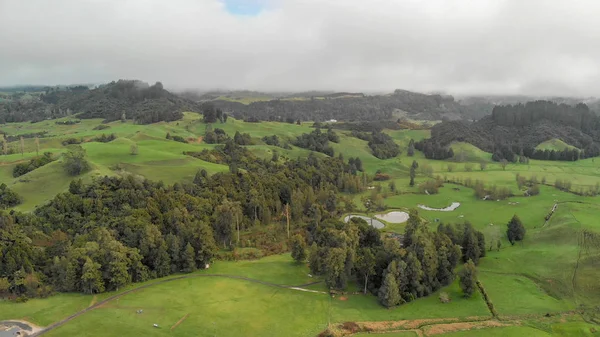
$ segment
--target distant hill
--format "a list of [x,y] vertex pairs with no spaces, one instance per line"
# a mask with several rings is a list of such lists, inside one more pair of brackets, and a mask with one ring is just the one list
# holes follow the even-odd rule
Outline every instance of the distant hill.
[[77,114],[77,118],[102,118],[109,122],[120,119],[124,116],[128,119],[132,119],[141,124],[145,124],[163,121],[171,121],[181,119],[183,111],[200,111],[199,103],[179,97],[164,89],[160,81],[151,86],[144,82],[132,80],[118,80],[91,90],[86,86],[76,86],[64,88],[46,88],[43,92],[30,101],[8,101],[0,103],[0,121],[6,122],[38,121],[50,118],[58,118]]
[[522,104],[538,100],[544,100],[553,102],[559,104],[575,105],[579,103],[585,103],[593,111],[600,115],[600,100],[593,97],[577,97],[541,96],[511,95],[482,95],[478,96],[466,96],[457,98],[458,102],[465,107],[467,119],[477,120],[491,114],[495,106]]
[[247,104],[221,99],[214,100],[215,105],[232,114],[237,118],[244,119],[271,120],[275,119],[282,120],[305,120],[324,121],[332,119],[348,121],[355,120],[385,120],[394,119],[401,116],[413,119],[426,120],[456,120],[464,117],[465,109],[450,96],[434,95],[428,95],[402,90],[397,90],[393,93],[388,95],[378,95],[368,96],[361,93],[330,93],[324,96],[317,97],[311,96],[306,99],[275,99],[267,101],[258,101]]
[[584,157],[598,156],[600,152],[600,120],[583,102],[573,106],[546,101],[536,101],[524,104],[497,106],[493,109],[492,114],[482,118],[478,122],[455,121],[446,122],[435,125],[431,130],[431,138],[425,141],[433,147],[447,146],[454,142],[467,142],[487,152],[498,153],[503,152],[507,155],[498,154],[493,158],[515,160],[513,155],[518,155],[522,152],[526,157],[532,157],[536,146],[549,140],[556,139],[584,151]]

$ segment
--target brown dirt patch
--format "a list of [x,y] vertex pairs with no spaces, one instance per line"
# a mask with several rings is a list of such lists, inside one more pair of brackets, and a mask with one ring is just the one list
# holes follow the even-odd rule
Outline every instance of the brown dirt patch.
[[183,322],[189,315],[189,313],[185,315],[177,322],[169,329],[172,330],[173,330]]
[[339,299],[341,301],[347,301],[348,299],[348,297],[342,296],[340,296]]
[[98,296],[94,295],[89,305],[87,306],[89,307],[93,306],[96,302],[97,304],[97,297]]
[[470,330],[487,328],[496,327],[500,327],[509,326],[512,324],[502,323],[498,321],[490,320],[491,321],[475,322],[461,322],[457,323],[437,324],[430,326],[426,327],[423,329],[426,336],[429,336],[453,332]]
[[186,139],[188,143],[198,144],[202,143],[204,137],[200,136],[196,138],[194,137],[189,137]]

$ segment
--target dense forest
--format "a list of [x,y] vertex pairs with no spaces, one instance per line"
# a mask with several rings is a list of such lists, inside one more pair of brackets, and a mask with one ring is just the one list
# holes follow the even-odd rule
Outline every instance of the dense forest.
[[228,112],[238,119],[273,120],[285,121],[286,119],[308,121],[326,121],[332,119],[348,121],[355,120],[367,121],[391,119],[395,110],[402,111],[408,114],[411,118],[427,120],[460,119],[464,111],[464,107],[457,103],[452,96],[428,95],[401,90],[396,90],[392,95],[363,96],[331,95],[321,98],[312,97],[305,100],[289,99],[291,100],[279,99],[256,102],[246,105],[240,103],[222,100],[213,101],[215,105]]
[[[366,178],[352,174],[355,168],[341,158],[318,158],[312,154],[308,158],[281,162],[257,159],[248,154],[247,150],[231,141],[219,149],[230,164],[231,172],[208,176],[205,171],[199,171],[192,183],[169,185],[128,176],[124,178],[99,178],[90,185],[84,185],[81,180],[72,181],[68,192],[60,194],[32,214],[14,212],[2,214],[0,218],[0,284],[8,285],[0,293],[23,299],[48,295],[55,291],[71,291],[94,293],[116,289],[132,282],[137,282],[178,272],[187,272],[204,267],[214,259],[219,247],[228,249],[249,242],[240,240],[240,230],[277,223],[285,207],[289,206],[289,217],[292,224],[308,221],[320,222],[340,215],[339,211],[352,211],[352,203],[339,196],[338,191],[359,192],[365,189]],[[0,189],[2,197],[11,192],[4,184]],[[250,169],[243,173],[235,168],[239,166]]]
[[309,247],[308,258],[311,273],[324,276],[326,284],[332,289],[345,290],[351,279],[356,279],[364,293],[370,292],[377,295],[382,305],[389,307],[405,303],[430,294],[443,286],[450,284],[455,278],[454,270],[460,261],[473,261],[476,265],[480,258],[485,256],[486,247],[483,233],[475,230],[470,224],[448,225],[440,224],[436,232],[432,232],[420,218],[417,211],[412,210],[402,240],[391,238],[381,238],[379,231],[370,226],[363,219],[352,219],[348,225],[334,219],[320,222],[312,222],[306,229],[306,242]]
[[[435,125],[431,130],[431,138],[415,146],[435,148],[445,147],[455,141],[468,142],[483,150],[494,154],[493,159],[498,161],[505,160],[514,162],[523,158],[529,158],[572,161],[581,158],[595,157],[600,155],[600,118],[590,111],[588,107],[582,103],[572,106],[545,101],[536,101],[523,104],[500,106],[494,107],[492,115],[487,116],[476,122],[455,121],[445,122]],[[579,149],[578,151],[569,150],[563,151],[545,151],[535,150],[536,146],[543,142],[554,138],[559,139]]]
[[121,119],[131,119],[140,124],[147,124],[162,121],[171,121],[181,119],[183,111],[193,111],[200,112],[199,104],[179,97],[165,90],[160,82],[152,85],[139,81],[127,80],[118,80],[91,90],[84,86],[79,86],[63,88],[45,88],[42,93],[28,100],[9,100],[0,102],[0,123],[11,122],[36,121],[54,118],[59,118],[77,114],[77,118],[102,118],[109,122]]

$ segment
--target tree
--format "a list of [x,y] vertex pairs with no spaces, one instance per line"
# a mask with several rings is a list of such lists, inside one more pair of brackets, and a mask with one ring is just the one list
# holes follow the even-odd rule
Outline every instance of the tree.
[[307,249],[306,242],[304,238],[304,237],[299,234],[297,234],[292,237],[291,248],[291,255],[294,260],[299,263],[305,261],[307,256]]
[[8,280],[8,278],[0,278],[0,295],[4,293],[7,293],[10,287],[10,283]]
[[449,172],[453,172],[455,168],[455,164],[453,164],[449,163],[448,165],[447,163],[447,171]]
[[240,202],[235,202],[225,199],[223,203],[216,208],[215,213],[215,231],[218,239],[223,242],[223,246],[226,247],[230,245],[234,228],[237,230],[237,240],[239,243],[240,235],[240,227],[239,225],[243,215],[241,209]]
[[394,193],[396,192],[396,186],[394,181],[391,181],[388,186],[391,192]]
[[364,278],[364,288],[363,293],[366,294],[367,290],[368,281],[370,276],[375,273],[376,259],[371,248],[365,247],[359,250],[356,264],[356,268],[361,274]]
[[514,245],[516,241],[522,241],[524,238],[526,231],[519,217],[515,214],[512,218],[507,225],[508,229],[507,230],[507,235],[509,242],[513,245]]
[[36,154],[36,156],[39,156],[40,145],[39,141],[39,137],[37,135],[35,138]]
[[76,176],[86,172],[90,169],[90,164],[85,158],[85,150],[80,147],[77,149],[69,151],[63,155],[64,162],[63,165],[65,170],[69,175]]
[[487,167],[487,163],[482,161],[481,163],[480,161],[480,170],[482,171],[486,169]]
[[330,289],[344,289],[347,283],[346,264],[347,253],[346,249],[342,248],[329,248],[324,263],[325,271],[325,281],[327,285]]
[[500,162],[500,164],[503,170],[505,170],[507,165],[508,165],[508,161],[506,159],[502,159]]
[[25,147],[24,140],[24,139],[21,135],[20,140],[20,151],[23,157],[24,153],[24,149]]
[[217,120],[217,110],[213,104],[209,102],[210,103],[204,103],[202,106],[202,111],[204,123],[215,123]]
[[183,271],[188,273],[192,272],[196,270],[196,259],[195,261],[196,256],[195,251],[192,245],[188,242],[185,248],[182,253],[181,260],[183,263]]
[[414,141],[412,138],[409,143],[407,151],[407,155],[411,157],[414,156],[414,149],[415,151],[414,145]]
[[476,289],[477,275],[477,271],[475,265],[472,260],[470,260],[464,264],[463,269],[459,273],[459,283],[465,297],[471,297],[473,293],[474,293]]
[[137,144],[132,144],[130,148],[130,151],[131,155],[137,155],[138,153],[138,148]]
[[84,293],[90,294],[102,292],[104,291],[104,284],[102,280],[102,275],[100,270],[101,266],[100,264],[93,261],[88,257],[82,269],[81,283],[81,287]]
[[388,308],[398,305],[400,303],[401,299],[399,292],[399,288],[396,279],[396,274],[398,273],[396,261],[392,261],[388,266],[387,270],[386,270],[383,283],[379,290],[378,295],[379,302],[384,306]]
[[418,167],[419,166],[417,162],[415,161],[413,161],[410,170],[410,182],[409,184],[411,187],[415,185],[415,181],[414,180],[416,176],[416,170]]

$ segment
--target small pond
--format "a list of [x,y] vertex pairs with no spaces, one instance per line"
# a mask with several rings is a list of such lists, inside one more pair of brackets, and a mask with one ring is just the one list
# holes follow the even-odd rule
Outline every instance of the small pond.
[[461,203],[457,202],[453,202],[451,205],[445,208],[433,208],[423,205],[418,205],[418,207],[425,210],[434,211],[443,211],[447,212],[449,211],[453,211],[459,207]]
[[381,229],[385,227],[384,223],[376,219],[370,218],[365,216],[357,215],[349,215],[344,218],[344,222],[348,222],[351,218],[355,218],[355,217],[363,219],[369,224],[378,229]]
[[397,224],[406,222],[409,218],[409,214],[405,212],[399,211],[394,211],[384,214],[376,214],[375,217],[382,220],[387,221],[387,222]]

